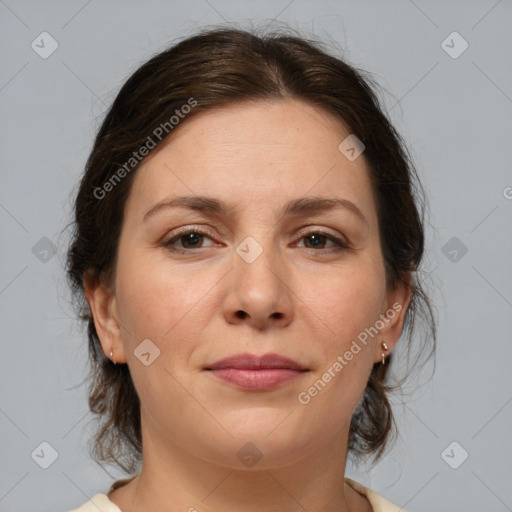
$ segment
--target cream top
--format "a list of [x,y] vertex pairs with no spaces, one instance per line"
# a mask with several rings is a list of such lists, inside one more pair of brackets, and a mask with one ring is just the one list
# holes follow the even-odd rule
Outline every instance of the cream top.
[[[372,490],[346,477],[345,482],[362,495],[366,496],[371,505],[374,512],[405,512],[403,509],[396,506]],[[98,493],[83,505],[78,508],[74,509],[68,512],[122,512],[120,508],[111,501],[105,493]],[[127,483],[134,477],[129,478],[116,481],[110,488],[109,492]]]

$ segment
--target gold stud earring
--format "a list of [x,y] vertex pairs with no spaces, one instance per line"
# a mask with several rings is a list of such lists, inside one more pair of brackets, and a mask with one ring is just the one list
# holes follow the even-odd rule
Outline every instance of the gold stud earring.
[[[388,349],[388,347],[386,343],[384,342],[383,341],[381,345],[383,349],[383,350],[387,351]],[[381,362],[383,366],[385,363],[385,353],[382,353],[382,360]]]

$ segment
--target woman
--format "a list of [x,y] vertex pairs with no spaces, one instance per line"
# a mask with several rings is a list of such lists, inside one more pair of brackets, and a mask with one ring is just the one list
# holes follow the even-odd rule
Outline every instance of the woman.
[[416,313],[425,313],[434,345],[435,326],[429,302],[416,277],[423,253],[424,236],[419,204],[421,188],[402,141],[381,110],[373,90],[361,73],[315,44],[291,35],[262,35],[226,28],[196,34],[150,59],[129,78],[117,96],[98,133],[75,202],[75,232],[68,254],[68,275],[87,326],[92,367],[89,406],[101,421],[92,455],[100,462],[112,462],[132,474],[75,511],[133,512],[165,510],[212,511],[397,511],[398,507],[344,475],[347,457],[381,456],[393,432],[393,416],[388,400],[390,356],[404,330],[409,345]]

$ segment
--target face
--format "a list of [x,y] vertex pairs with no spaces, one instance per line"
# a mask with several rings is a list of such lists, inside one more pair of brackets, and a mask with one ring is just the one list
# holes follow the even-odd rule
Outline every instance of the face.
[[[114,282],[109,285],[89,285],[87,292],[104,352],[120,363],[127,362],[141,402],[143,428],[161,450],[180,449],[201,458],[240,468],[239,451],[249,441],[265,454],[258,468],[283,466],[309,454],[320,453],[346,443],[351,415],[364,391],[373,364],[381,360],[383,340],[391,350],[400,336],[408,295],[405,287],[387,291],[379,235],[377,213],[364,155],[350,162],[337,147],[349,134],[339,121],[299,100],[236,104],[201,113],[182,124],[169,141],[138,168],[125,209]],[[210,370],[216,361],[239,354],[263,355],[273,353],[292,359],[304,370]]]

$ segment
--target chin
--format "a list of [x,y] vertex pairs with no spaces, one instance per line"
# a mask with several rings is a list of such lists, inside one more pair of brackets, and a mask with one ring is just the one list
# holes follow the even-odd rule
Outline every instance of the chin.
[[310,452],[314,453],[318,448],[317,443],[322,433],[304,431],[304,425],[297,424],[297,419],[289,410],[284,414],[261,414],[251,422],[250,413],[244,417],[243,424],[219,421],[233,437],[226,435],[216,436],[215,443],[205,449],[211,452],[212,460],[234,470],[265,470],[276,469],[294,464]]

